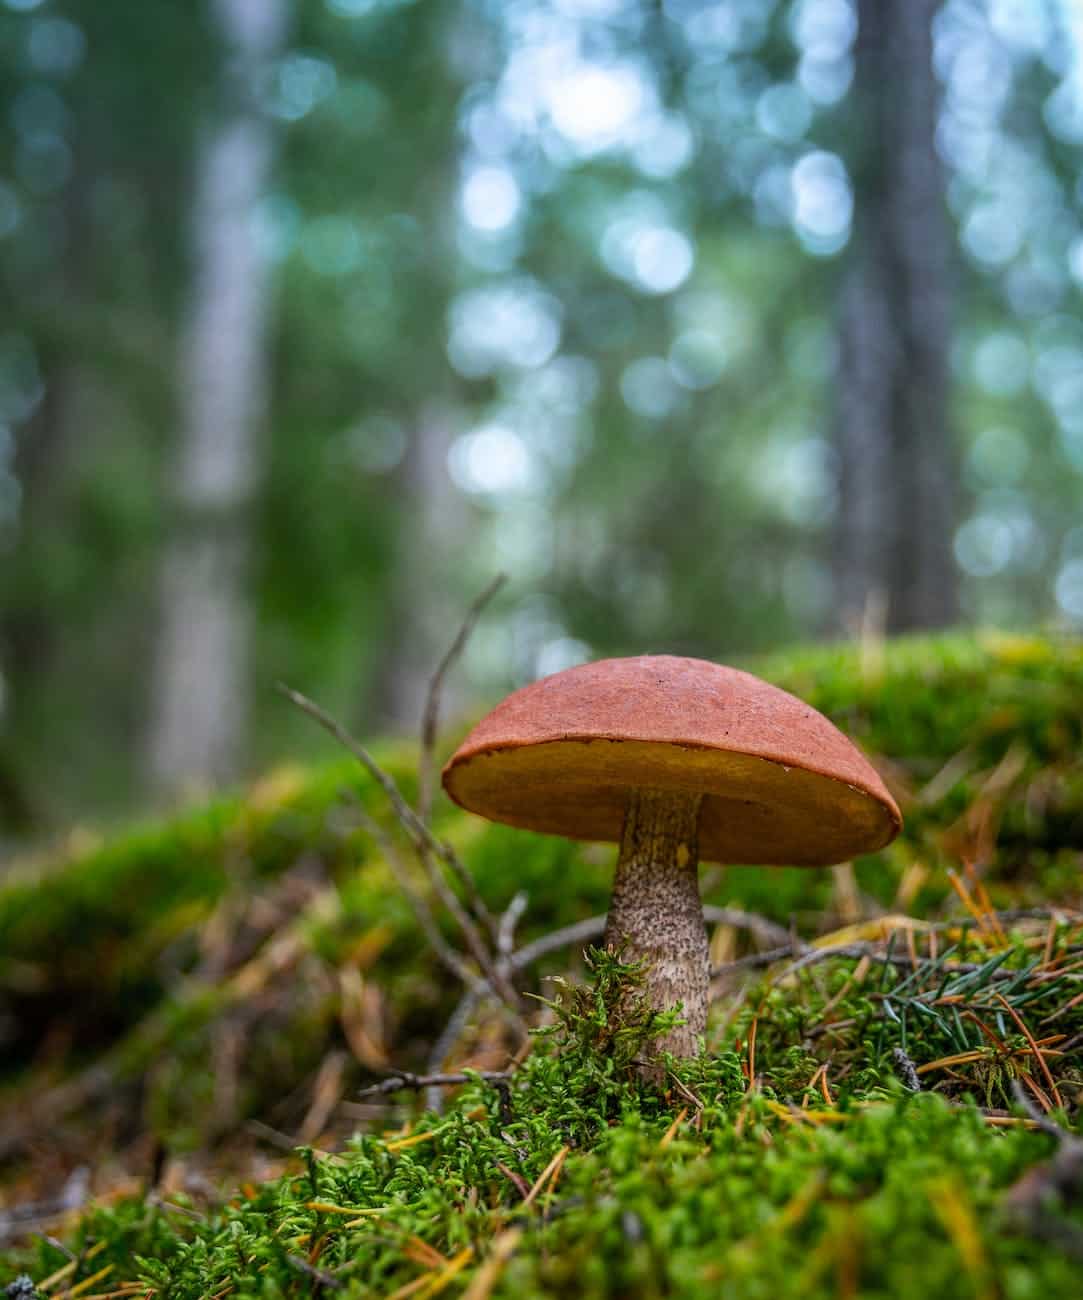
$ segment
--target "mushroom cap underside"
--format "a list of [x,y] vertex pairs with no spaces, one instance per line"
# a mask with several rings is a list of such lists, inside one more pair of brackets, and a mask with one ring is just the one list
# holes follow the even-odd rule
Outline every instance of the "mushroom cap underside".
[[583,665],[546,678],[512,694],[476,726],[444,769],[444,787],[458,804],[492,820],[576,839],[619,841],[631,789],[641,788],[703,793],[698,842],[701,860],[751,864],[826,865],[881,848],[899,832],[902,815],[873,767],[835,726],[805,703],[745,672],[698,660],[667,656],[644,656]]

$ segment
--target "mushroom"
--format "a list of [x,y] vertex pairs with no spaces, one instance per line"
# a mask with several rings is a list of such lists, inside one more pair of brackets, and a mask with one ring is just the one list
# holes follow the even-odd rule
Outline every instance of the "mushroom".
[[706,1026],[710,955],[698,887],[698,861],[825,866],[886,846],[902,827],[900,811],[873,767],[836,727],[808,704],[748,673],[697,659],[662,655],[598,661],[556,673],[512,693],[473,729],[443,769],[443,785],[454,802],[493,821],[582,840],[619,842],[620,848],[605,939],[634,959],[647,959],[647,994],[658,1011],[683,1005],[684,1022],[659,1039],[657,1046],[681,1057],[694,1055]]

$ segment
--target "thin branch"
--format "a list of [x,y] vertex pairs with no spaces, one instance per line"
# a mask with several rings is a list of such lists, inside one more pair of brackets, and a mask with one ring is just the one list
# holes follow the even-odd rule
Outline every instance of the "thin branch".
[[460,999],[430,1053],[428,1064],[430,1072],[439,1072],[462,1035],[473,1012],[481,1000],[481,995],[469,988]]
[[544,935],[526,945],[511,955],[509,964],[514,972],[524,968],[543,956],[571,945],[584,944],[599,938],[604,934],[606,919],[604,915],[589,918]]
[[[483,995],[476,990],[468,989],[461,998],[431,1051],[428,1062],[429,1072],[439,1072],[455,1048]],[[509,975],[515,929],[527,906],[528,897],[525,891],[518,891],[499,919],[497,930],[497,962],[502,974]],[[426,1108],[438,1112],[442,1111],[443,1099],[437,1086],[426,1091]]]
[[[792,955],[793,949],[788,933],[784,928],[759,915],[732,908],[707,905],[703,907],[704,920],[709,924],[725,924],[748,930],[767,940],[784,946],[729,963],[712,971],[712,976],[747,966],[770,965],[781,957]],[[510,964],[513,971],[518,971],[551,952],[569,946],[588,943],[604,936],[607,920],[606,915],[597,915],[539,937],[511,955]]]
[[335,1290],[342,1289],[345,1283],[334,1275],[318,1268],[299,1255],[286,1254],[286,1261],[294,1270],[312,1279],[316,1286]]
[[507,959],[512,955],[515,930],[527,907],[528,897],[525,891],[518,891],[513,897],[507,908],[500,918],[497,930],[497,953],[500,958]]
[[730,907],[718,907],[707,905],[703,909],[705,921],[709,924],[727,925],[740,929],[746,929],[765,942],[780,946],[791,944],[791,936],[788,929],[758,914]]
[[418,923],[435,954],[452,973],[463,982],[474,996],[482,995],[488,988],[487,983],[476,976],[444,939],[427,903],[414,887],[404,862],[391,834],[357,802],[355,809],[360,824],[377,843],[396,881],[408,900]]
[[[418,776],[418,818],[423,825],[429,826],[435,786],[435,750],[443,685],[448,673],[463,651],[481,613],[507,580],[505,574],[498,574],[476,598],[469,608],[451,644],[430,679],[423,713]],[[496,923],[479,891],[473,875],[465,864],[447,845],[445,859],[464,889],[470,908],[495,941]]]
[[368,751],[314,701],[282,683],[278,683],[279,691],[302,711],[311,717],[345,747],[377,782],[386,794],[399,821],[406,832],[442,904],[455,919],[472,954],[492,987],[509,1007],[516,1009],[520,1000],[506,978],[502,978],[473,919],[469,915],[437,866],[434,857],[452,866],[460,876],[467,871],[449,846],[438,841],[405,799],[394,780],[375,760]]
[[422,721],[419,771],[418,815],[423,822],[429,823],[435,785],[435,750],[443,685],[449,671],[461,655],[482,612],[506,582],[506,575],[500,572],[475,599],[469,608],[451,644],[430,679]]
[[1011,1079],[1011,1090],[1013,1098],[1029,1118],[1044,1132],[1057,1139],[1058,1143],[1073,1145],[1083,1152],[1083,1142],[1068,1130],[1064,1128],[1036,1107],[1017,1079]]
[[476,1071],[419,1075],[408,1071],[402,1071],[394,1074],[376,1084],[371,1085],[361,1090],[358,1095],[361,1099],[388,1094],[404,1090],[419,1090],[432,1087],[451,1087],[470,1082],[478,1077],[487,1082],[503,1081],[511,1077],[511,1071]]

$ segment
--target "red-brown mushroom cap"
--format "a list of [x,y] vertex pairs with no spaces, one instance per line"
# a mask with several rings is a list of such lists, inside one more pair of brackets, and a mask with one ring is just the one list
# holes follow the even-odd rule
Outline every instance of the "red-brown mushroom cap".
[[903,825],[899,809],[871,764],[830,721],[802,701],[746,672],[696,659],[670,656],[641,656],[588,663],[544,678],[510,695],[473,729],[443,770],[443,785],[456,804],[492,820],[575,839],[619,841],[631,788],[650,788],[703,794],[699,838],[701,860],[748,864],[826,865],[881,848],[893,839]]

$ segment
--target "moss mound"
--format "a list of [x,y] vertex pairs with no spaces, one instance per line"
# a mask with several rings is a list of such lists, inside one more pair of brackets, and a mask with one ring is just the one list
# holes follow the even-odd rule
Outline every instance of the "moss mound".
[[[706,1060],[681,1067],[662,1096],[633,1083],[611,1033],[638,1051],[635,1029],[612,1023],[605,958],[589,999],[568,991],[549,1033],[507,1084],[476,1082],[411,1128],[409,1095],[355,1101],[357,1090],[384,1067],[422,1069],[461,992],[438,965],[357,806],[390,825],[379,791],[352,762],[276,773],[246,794],[15,870],[0,890],[1,1156],[9,1206],[37,1197],[85,1162],[99,1203],[71,1229],[75,1261],[46,1244],[11,1257],[38,1280],[67,1267],[50,1292],[198,1295],[388,1294],[553,1295],[1069,1295],[1078,1230],[1069,1186],[1058,1229],[1038,1232],[1008,1189],[1057,1146],[1018,1112],[1016,1080],[1034,1104],[1074,1115],[1082,1089],[1083,1000],[1075,1005],[1083,831],[1083,647],[1051,640],[952,637],[794,652],[750,667],[819,707],[869,751],[903,806],[908,829],[895,845],[841,873],[737,868],[702,872],[706,900],[748,910],[841,950],[793,975],[762,969],[755,930],[719,925],[713,954],[731,972],[718,990]],[[494,912],[527,892],[520,944],[605,910],[612,853],[488,825],[441,805],[435,830],[458,846]],[[466,1026],[453,1064],[498,1070],[508,1061],[507,1026],[489,1010]],[[581,942],[521,968],[517,987],[548,992],[545,976],[570,969],[582,987]],[[243,1189],[225,1204],[192,1190],[194,1172]],[[410,795],[413,755],[401,748],[378,756]],[[906,1092],[907,1062],[934,1097]],[[302,1162],[272,1148],[317,1142]],[[911,926],[869,922],[884,913],[909,915]]]
[[[907,1037],[898,1020],[873,1010],[877,993],[898,998],[962,979],[945,958],[914,974],[879,976],[874,991],[839,966],[829,970],[823,988],[757,989],[757,1008],[702,1059],[671,1065],[664,1093],[642,1086],[630,1068],[663,1020],[635,1005],[639,971],[594,951],[591,985],[567,991],[554,1005],[555,1020],[524,1064],[506,1080],[470,1083],[444,1116],[426,1112],[415,1126],[352,1139],[337,1155],[304,1148],[292,1172],[260,1185],[244,1184],[226,1205],[208,1207],[187,1194],[133,1196],[85,1215],[72,1241],[74,1259],[47,1242],[15,1261],[52,1287],[62,1280],[73,1294],[284,1297],[333,1290],[345,1296],[430,1296],[465,1285],[467,1296],[942,1296],[1069,1297],[1076,1293],[1083,1213],[1060,1204],[1048,1162],[1057,1141],[1019,1118],[944,1095],[908,1092],[895,1079],[891,1060]],[[1033,965],[1020,937],[977,977],[966,1010],[992,1002],[996,983],[1011,992]],[[807,1050],[808,1032],[827,1017],[841,1036],[826,1071]],[[1030,1065],[1022,1039],[1010,1041],[997,1068],[1025,1075]],[[1083,1071],[1057,1063],[1061,1086],[1080,1087]],[[1064,992],[1047,986],[1030,1004],[1036,1015]],[[908,1043],[919,1060],[930,1043],[916,1025]]]

